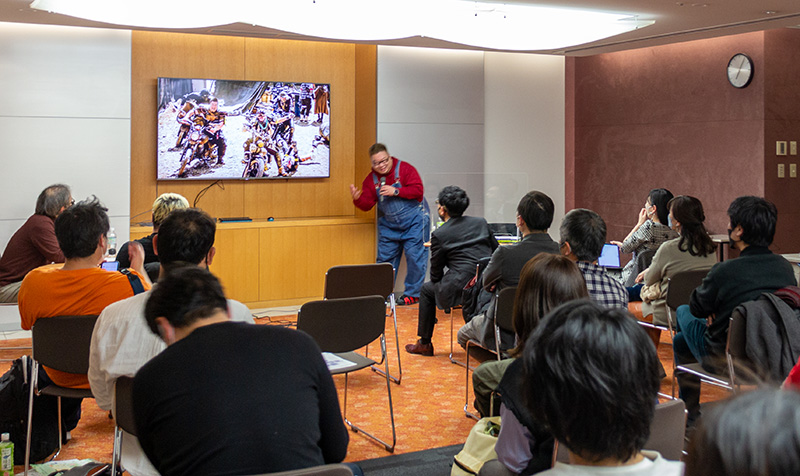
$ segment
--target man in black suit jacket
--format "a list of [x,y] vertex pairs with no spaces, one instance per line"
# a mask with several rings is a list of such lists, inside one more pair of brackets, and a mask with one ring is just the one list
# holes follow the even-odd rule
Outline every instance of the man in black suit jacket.
[[[549,235],[547,231],[552,224],[554,213],[554,204],[550,197],[540,191],[531,191],[521,199],[517,208],[516,224],[522,236],[522,240],[512,245],[500,247],[493,253],[490,261],[482,276],[484,290],[494,293],[507,286],[515,286],[519,283],[521,270],[530,259],[542,252],[559,254],[559,246]],[[469,339],[475,340],[490,348],[494,348],[494,298],[484,313],[477,315],[458,331],[458,343],[464,347]],[[514,346],[514,335],[503,335],[501,348],[506,349]]]
[[474,274],[478,260],[491,255],[498,245],[485,219],[477,217],[464,217],[463,213],[469,205],[469,199],[465,191],[456,186],[446,186],[439,194],[437,202],[439,215],[445,223],[431,235],[431,246],[430,281],[423,284],[420,295],[418,331],[419,340],[415,343],[406,345],[406,351],[413,354],[433,356],[433,348],[431,339],[436,319],[436,308],[451,308],[461,303],[461,291]]

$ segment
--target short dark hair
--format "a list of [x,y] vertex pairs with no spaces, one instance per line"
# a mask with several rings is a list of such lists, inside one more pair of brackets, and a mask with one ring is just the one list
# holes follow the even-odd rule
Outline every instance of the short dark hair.
[[767,247],[772,244],[775,232],[777,220],[777,209],[773,203],[763,198],[755,196],[743,196],[735,199],[729,206],[727,213],[730,219],[731,228],[741,225],[743,232],[741,238],[747,245],[762,246]]
[[207,255],[215,240],[216,225],[213,219],[204,211],[194,208],[176,209],[169,213],[160,226],[157,237],[157,248],[159,260],[163,267],[176,263],[181,262],[195,265],[200,263]]
[[228,308],[226,299],[219,280],[207,270],[197,267],[182,267],[169,272],[153,289],[145,307],[145,318],[152,332],[160,336],[155,318],[164,317],[174,328],[185,328],[198,320],[210,317],[220,310],[227,312]]
[[35,215],[43,215],[55,219],[58,215],[62,207],[67,208],[70,206],[71,192],[69,186],[62,184],[54,184],[44,189],[40,194],[37,199],[35,210]]
[[703,416],[693,436],[686,461],[686,476],[780,476],[800,473],[800,393],[795,390],[765,389],[742,393],[715,407]]
[[554,204],[551,198],[545,194],[539,191],[531,191],[524,196],[520,201],[517,208],[517,212],[525,223],[529,230],[533,230],[542,231],[548,229],[552,224],[554,213]]
[[96,197],[92,196],[91,198],[79,202],[68,208],[55,219],[55,232],[57,240],[66,259],[90,257],[96,250],[102,236],[108,233],[110,226],[107,210]]
[[369,147],[369,155],[370,157],[380,152],[384,151],[388,153],[388,149],[387,148],[384,144],[380,143],[376,143]]
[[670,200],[667,205],[673,216],[680,223],[681,227],[679,246],[679,250],[688,252],[693,256],[706,256],[712,253],[716,250],[716,245],[709,235],[704,225],[705,216],[703,206],[699,199],[689,196],[681,195]]
[[438,198],[438,203],[446,209],[448,214],[452,217],[460,217],[468,207],[470,202],[469,198],[464,190],[457,186],[452,185],[444,187],[439,193]]
[[603,246],[605,244],[607,231],[605,222],[596,212],[586,209],[574,209],[565,215],[560,226],[560,237],[561,243],[569,243],[572,253],[581,261],[593,262],[601,255]]
[[656,206],[656,214],[660,223],[666,225],[668,222],[668,203],[674,196],[669,190],[662,188],[655,189],[652,189],[648,194],[648,199],[652,206]]
[[513,326],[519,342],[518,346],[510,351],[512,357],[518,357],[524,349],[525,343],[530,335],[543,317],[554,308],[567,301],[589,297],[583,274],[577,266],[571,260],[564,256],[541,252],[536,255],[525,264],[521,271],[513,308]]
[[606,309],[591,300],[569,301],[554,309],[537,326],[525,347],[523,358],[528,408],[536,419],[544,424],[558,441],[566,445],[572,453],[590,461],[598,461],[609,458],[625,462],[641,450],[649,436],[659,385],[659,361],[654,347],[644,331],[626,310]]

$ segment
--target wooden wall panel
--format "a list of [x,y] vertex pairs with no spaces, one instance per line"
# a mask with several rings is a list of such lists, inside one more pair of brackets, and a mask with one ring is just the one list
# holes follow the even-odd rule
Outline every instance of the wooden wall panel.
[[252,264],[259,263],[262,251],[259,245],[259,229],[217,229],[215,240],[216,253],[210,268],[211,272],[218,276],[222,282],[227,297],[243,302],[259,301],[259,275],[257,267]]

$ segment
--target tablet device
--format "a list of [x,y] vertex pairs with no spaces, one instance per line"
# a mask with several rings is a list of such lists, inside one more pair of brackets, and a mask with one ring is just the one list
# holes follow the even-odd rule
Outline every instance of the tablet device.
[[608,269],[618,269],[621,267],[620,250],[618,246],[608,243],[603,245],[602,253],[598,260],[598,265]]
[[101,265],[102,269],[109,271],[117,271],[119,267],[119,262],[117,261],[103,261]]

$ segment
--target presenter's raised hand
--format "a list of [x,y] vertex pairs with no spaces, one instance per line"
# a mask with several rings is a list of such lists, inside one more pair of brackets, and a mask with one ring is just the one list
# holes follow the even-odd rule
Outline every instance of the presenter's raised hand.
[[350,184],[350,190],[353,200],[355,200],[359,199],[362,193],[361,189],[356,188],[354,184]]

